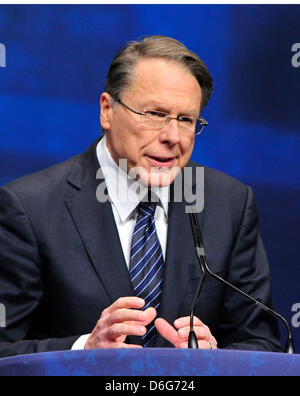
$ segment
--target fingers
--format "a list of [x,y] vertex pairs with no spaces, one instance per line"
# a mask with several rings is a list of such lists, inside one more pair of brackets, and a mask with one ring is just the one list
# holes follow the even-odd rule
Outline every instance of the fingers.
[[[212,335],[209,328],[202,321],[196,317],[194,317],[194,330],[196,334],[198,340],[206,340],[211,344],[213,348],[217,348],[217,341]],[[183,318],[177,319],[174,323],[175,326],[178,330],[179,335],[184,339],[187,340],[189,335],[190,329],[190,317],[185,317]]]
[[[181,318],[176,320],[174,323],[175,326],[178,330],[179,335],[184,339],[188,340],[190,329],[190,317],[184,317],[186,318]],[[210,340],[211,336],[211,334],[209,328],[202,323],[196,316],[194,319],[194,330],[196,335],[198,339],[204,339]]]
[[146,327],[137,325],[126,325],[121,323],[117,323],[110,326],[101,332],[102,337],[106,339],[108,341],[112,341],[116,340],[117,341],[120,337],[124,337],[130,335],[143,336],[146,332]]
[[[160,335],[170,342],[174,347],[179,348],[188,348],[188,341],[190,330],[190,317],[186,317],[175,320],[174,325],[177,329],[177,330],[167,322],[162,319],[156,319],[155,324],[156,328]],[[194,319],[194,331],[196,335],[198,342],[199,349],[217,349],[217,341],[212,335],[209,328],[205,325],[196,317]]]
[[134,335],[138,336],[142,336],[146,334],[146,326],[153,321],[156,315],[156,312],[154,308],[150,308],[143,312],[136,311],[125,309],[121,309],[117,311],[101,322],[101,326],[106,325],[106,331],[103,331],[103,333],[107,338],[111,339],[115,339],[122,336]]
[[[206,340],[210,339],[210,334],[208,334],[206,330],[202,327],[196,326],[194,326],[194,331],[197,337],[197,339],[202,339]],[[178,330],[178,333],[182,340],[188,340],[189,335],[190,331],[190,327],[185,327]]]
[[157,315],[157,313],[155,309],[151,307],[146,310],[138,313],[142,313],[144,315],[139,316],[139,321],[134,321],[133,319],[129,322],[125,321],[122,323],[127,324],[133,324],[146,326],[152,322],[155,318]]
[[132,297],[125,297],[119,299],[109,307],[103,311],[101,316],[96,326],[88,340],[86,345],[86,349],[103,348],[107,348],[130,347],[125,342],[127,336],[131,335],[142,336],[147,332],[146,326],[153,321],[156,316],[156,310],[153,308],[149,308],[143,312],[139,310],[144,307],[145,303],[143,299]]
[[[174,322],[174,326],[178,329],[181,329],[179,328],[190,326],[190,317],[183,317],[178,319]],[[205,326],[202,321],[195,316],[194,319],[194,325],[203,326]]]
[[178,347],[178,345],[181,341],[177,331],[165,320],[161,318],[159,318],[155,320],[155,326],[160,335],[172,344],[173,346]]
[[107,313],[107,314],[103,313],[103,319],[102,324],[105,325],[109,326],[115,323],[134,322],[138,323],[139,322],[141,323],[147,320],[147,313],[142,311],[131,309],[125,308],[121,308],[111,313],[112,314]]
[[145,305],[145,301],[143,299],[136,297],[122,297],[115,302],[109,307],[105,310],[102,312],[105,313],[110,314],[119,309],[126,308],[137,309],[141,309]]

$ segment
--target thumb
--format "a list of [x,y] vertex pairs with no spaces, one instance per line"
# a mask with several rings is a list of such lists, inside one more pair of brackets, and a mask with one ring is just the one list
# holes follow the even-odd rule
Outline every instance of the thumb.
[[180,342],[180,338],[177,332],[174,327],[170,325],[167,321],[161,318],[159,318],[155,320],[155,326],[160,335],[168,341],[175,347]]
[[147,325],[151,323],[155,318],[157,315],[157,314],[156,310],[152,307],[149,308],[144,311],[146,314],[145,325]]

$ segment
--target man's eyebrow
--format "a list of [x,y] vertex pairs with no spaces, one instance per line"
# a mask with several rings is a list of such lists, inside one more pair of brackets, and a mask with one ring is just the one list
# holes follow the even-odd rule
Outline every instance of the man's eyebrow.
[[[163,105],[158,103],[154,103],[154,102],[148,106],[145,106],[145,110],[155,110],[164,113],[168,114],[171,112]],[[178,116],[186,116],[198,118],[199,115],[196,110],[195,111],[191,111],[183,112],[183,111],[178,113]]]
[[148,104],[150,105],[145,106],[145,109],[150,110],[154,110],[169,114],[169,110],[163,105],[158,103],[151,102],[153,103]]

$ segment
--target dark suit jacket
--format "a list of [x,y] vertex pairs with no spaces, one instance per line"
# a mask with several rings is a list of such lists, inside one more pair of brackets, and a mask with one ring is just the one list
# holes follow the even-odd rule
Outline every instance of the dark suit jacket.
[[[0,357],[19,354],[70,349],[80,335],[91,333],[103,310],[120,297],[134,295],[123,254],[110,203],[99,203],[96,199],[98,161],[95,142],[85,153],[44,171],[23,178],[0,188],[0,302],[6,306],[7,328],[0,328]],[[272,305],[268,262],[257,227],[258,219],[252,190],[230,177],[205,167],[205,209],[199,216],[208,262],[212,270],[268,305]],[[269,350],[280,351],[277,323],[268,317],[257,307],[212,279],[206,278],[196,315],[208,326],[218,341],[220,348]],[[188,315],[201,274],[195,253],[189,217],[185,212],[185,204],[170,202],[168,238],[163,291],[159,315],[171,323],[177,318]],[[169,343],[159,336],[154,347],[170,347]],[[128,342],[139,342],[139,337],[128,337]],[[199,166],[191,162],[188,166]]]

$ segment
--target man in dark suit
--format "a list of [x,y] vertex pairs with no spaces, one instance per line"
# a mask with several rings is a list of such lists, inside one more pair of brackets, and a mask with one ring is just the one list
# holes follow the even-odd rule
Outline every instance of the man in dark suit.
[[[202,131],[207,122],[199,115],[208,101],[212,90],[212,80],[203,62],[179,42],[163,36],[154,36],[127,45],[115,58],[108,73],[105,92],[101,95],[101,124],[106,136],[94,143],[85,153],[44,171],[23,178],[0,188],[0,301],[6,308],[6,327],[0,329],[0,356],[69,349],[164,347],[187,348],[190,308],[201,276],[186,208],[186,195],[181,201],[176,198],[176,180],[183,180],[182,188],[197,192],[197,180],[182,175],[187,167],[197,173],[201,166],[190,161],[196,134]],[[269,268],[264,248],[257,228],[258,219],[252,190],[229,176],[204,167],[204,209],[198,216],[211,269],[267,305],[272,305]],[[280,351],[277,324],[259,309],[212,279],[206,278],[197,310],[196,309],[195,331],[200,349],[224,348]]]

